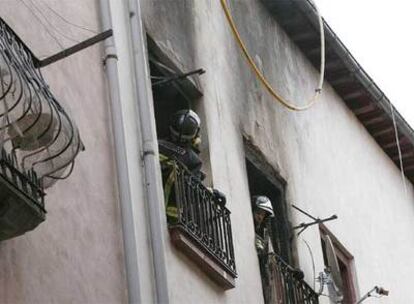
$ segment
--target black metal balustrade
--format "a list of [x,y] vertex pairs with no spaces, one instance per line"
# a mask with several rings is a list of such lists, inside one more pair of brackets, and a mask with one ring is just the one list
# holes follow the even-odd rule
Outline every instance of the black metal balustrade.
[[3,149],[17,161],[13,164],[21,171],[35,171],[44,188],[51,186],[58,180],[66,178],[72,171],[75,158],[83,147],[76,125],[53,95],[48,85],[36,65],[38,61],[34,55],[6,23],[0,17],[0,149]]
[[270,275],[269,285],[263,287],[270,289],[264,291],[272,294],[272,299],[271,303],[280,304],[319,304],[318,295],[301,277],[300,273],[285,262],[276,254],[274,253],[269,256],[270,261],[269,266],[269,273],[266,275]]
[[44,193],[35,172],[33,170],[20,172],[20,171],[16,169],[13,158],[9,155],[2,149],[0,156],[0,176],[5,179],[12,184],[20,191],[25,195],[29,196],[29,197],[38,208],[44,212],[46,212],[44,208]]
[[237,277],[235,262],[232,235],[230,216],[230,212],[227,208],[216,203],[212,192],[208,189],[182,165],[178,162],[175,162],[174,170],[175,178],[175,199],[178,211],[176,220],[170,222],[170,227],[177,227],[183,230],[191,237],[192,241],[197,243],[209,257],[230,273],[233,277]]
[[0,17],[0,191],[0,241],[19,236],[37,227],[45,218],[44,194],[43,189],[51,186],[57,181],[68,177],[72,173],[75,157],[84,149],[77,127],[69,116],[51,92],[38,67],[38,61],[31,51],[6,23]]
[[22,172],[16,169],[16,165],[14,159],[3,150],[0,152],[0,240],[4,240],[21,235],[28,231],[32,230],[45,220],[46,211],[44,208],[44,192],[37,178],[36,173],[32,170]]

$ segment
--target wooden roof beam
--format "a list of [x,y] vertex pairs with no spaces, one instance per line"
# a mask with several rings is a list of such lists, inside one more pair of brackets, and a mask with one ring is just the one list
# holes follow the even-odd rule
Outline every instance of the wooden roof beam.
[[342,96],[342,99],[345,101],[353,100],[354,99],[364,96],[365,92],[365,90],[359,89],[359,90],[347,94]]
[[414,171],[414,165],[404,166],[404,160],[403,163],[403,167],[405,172],[407,173],[407,171]]
[[[410,157],[414,156],[414,152],[412,151],[408,151],[401,154],[403,160],[408,157]],[[394,156],[392,158],[393,161],[399,161],[399,156],[398,154]]]
[[385,129],[381,129],[378,131],[372,131],[370,132],[373,137],[377,137],[382,135],[387,134],[392,132],[393,134],[395,133],[394,126],[389,126],[391,127],[386,127]]
[[357,108],[352,110],[355,115],[357,116],[359,115],[368,113],[376,110],[378,108],[373,104],[372,103],[365,106],[361,106],[363,107]]
[[[384,150],[387,150],[397,145],[395,138],[395,136],[392,136],[389,140],[381,141],[382,140],[377,140],[378,142]],[[412,146],[409,142],[405,141],[405,137],[401,136],[399,136],[400,149],[401,148],[408,146]],[[386,151],[387,153],[389,152],[387,151]]]
[[331,77],[334,78],[330,80],[329,83],[334,87],[340,86],[342,85],[349,84],[354,82],[354,78],[350,75],[352,74],[344,74],[343,76],[337,77],[338,78],[334,79],[336,77]]
[[319,39],[318,35],[317,37],[313,32],[308,32],[300,31],[300,32],[293,34],[292,33],[291,39],[296,42],[300,42],[312,40]]
[[367,126],[375,124],[380,123],[386,120],[387,119],[383,116],[378,116],[380,117],[376,117],[369,120],[363,121],[362,120],[363,125]]

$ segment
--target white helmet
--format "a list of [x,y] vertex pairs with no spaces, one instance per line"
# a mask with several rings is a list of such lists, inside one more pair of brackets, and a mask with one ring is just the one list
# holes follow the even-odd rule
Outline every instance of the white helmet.
[[264,211],[269,214],[267,215],[270,217],[274,217],[274,213],[272,204],[270,200],[267,196],[255,196],[253,197],[254,203],[254,207],[256,210],[259,209]]

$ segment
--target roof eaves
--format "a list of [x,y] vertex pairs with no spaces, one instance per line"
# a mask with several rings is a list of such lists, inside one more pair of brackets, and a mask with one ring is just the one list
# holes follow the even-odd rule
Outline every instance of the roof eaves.
[[[400,167],[399,154],[394,131],[384,137],[385,130],[389,130],[395,120],[399,136],[403,156],[402,159],[407,177],[414,183],[414,131],[378,86],[365,71],[330,27],[324,20],[326,48],[326,79],[332,86],[369,132],[388,156],[392,159],[395,164]],[[316,68],[320,67],[320,47],[314,47],[320,38],[318,14],[314,4],[309,0],[261,0],[269,10],[276,18],[278,22]]]

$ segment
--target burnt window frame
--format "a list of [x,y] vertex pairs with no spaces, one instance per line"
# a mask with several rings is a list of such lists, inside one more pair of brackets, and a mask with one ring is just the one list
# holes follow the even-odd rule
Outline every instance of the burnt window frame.
[[[270,184],[273,189],[271,190],[278,192],[278,201],[271,200],[275,214],[275,218],[271,220],[272,235],[282,235],[281,239],[285,248],[278,254],[283,258],[285,262],[291,265],[298,265],[295,253],[296,248],[292,242],[292,229],[290,209],[288,208],[288,204],[286,196],[286,192],[287,182],[271,164],[267,160],[263,154],[247,137],[243,136],[245,154],[246,170],[246,175],[249,181],[248,163],[254,166],[256,170],[260,171],[261,176]],[[277,246],[276,241],[273,237],[272,242],[273,247],[276,251]],[[250,199],[252,195],[249,182],[249,189]],[[281,220],[280,226],[276,221]],[[282,232],[278,232],[279,228],[281,228]],[[281,215],[276,214],[278,211]]]
[[[266,180],[266,184],[270,185],[273,191],[279,192],[277,201],[271,199],[276,218],[271,220],[271,229],[272,243],[275,253],[273,254],[275,263],[271,271],[275,277],[273,279],[274,286],[269,290],[268,285],[263,285],[263,293],[265,301],[272,301],[291,303],[319,303],[318,294],[307,284],[303,278],[297,276],[299,269],[296,244],[293,240],[293,228],[291,220],[291,215],[287,197],[287,182],[271,164],[267,160],[259,148],[250,141],[249,137],[243,136],[245,153],[246,169],[246,173],[249,184],[249,188],[250,198],[252,194],[251,184],[249,180],[249,164],[259,171],[260,178]],[[274,237],[278,235],[283,234],[284,251],[277,252],[277,242]],[[281,227],[277,223],[282,219],[282,232],[277,232]],[[253,217],[253,202],[251,202],[252,214]],[[277,289],[278,293],[274,293],[274,289]],[[272,296],[269,300],[269,291]],[[262,272],[262,285],[264,282]],[[263,194],[267,196],[268,192]],[[261,193],[253,193],[260,195]]]
[[[331,240],[333,245],[340,269],[342,281],[346,275],[344,284],[346,291],[347,300],[351,303],[355,303],[358,299],[359,294],[358,289],[356,269],[354,256],[353,256],[333,233],[323,224],[319,224],[319,229],[324,266],[328,266],[327,262],[325,244],[327,235]],[[346,274],[342,273],[342,269],[344,266],[346,270]]]
[[[205,185],[213,186],[211,163],[209,138],[207,130],[207,123],[204,106],[203,94],[198,75],[190,75],[192,76],[182,78],[178,81],[171,84],[174,88],[176,95],[173,103],[179,102],[181,106],[176,107],[172,106],[170,109],[169,114],[175,113],[171,109],[179,110],[188,108],[196,112],[199,116],[201,120],[200,136],[202,140],[200,148],[200,157],[203,163],[202,171],[206,174],[204,181]],[[163,50],[147,32],[146,38],[148,57],[148,66],[151,78],[153,70],[150,68],[154,67],[154,60],[166,67],[163,72],[157,71],[164,77],[170,77],[176,75],[180,75],[184,74],[184,70],[167,54]],[[160,124],[156,122],[160,119],[160,108],[157,104],[157,98],[156,94],[157,88],[152,87],[154,114],[154,118],[156,129],[157,139],[162,139],[167,133],[165,125],[164,130],[160,132]],[[164,117],[163,121],[168,122],[168,117]],[[169,68],[171,72],[164,72]],[[181,96],[181,100],[178,98]]]

